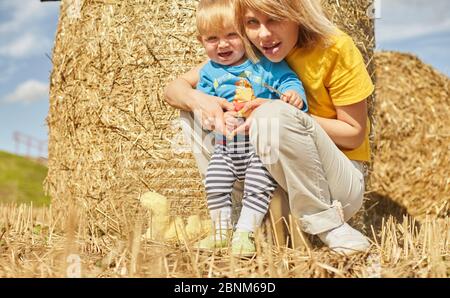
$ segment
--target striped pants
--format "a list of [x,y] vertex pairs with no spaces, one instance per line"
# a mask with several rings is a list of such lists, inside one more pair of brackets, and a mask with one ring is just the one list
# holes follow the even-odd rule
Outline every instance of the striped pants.
[[[253,225],[249,223],[250,219],[239,218],[237,229],[240,221],[245,222],[249,224],[244,224],[247,230],[253,230],[260,225],[265,214],[267,213],[271,197],[277,186],[276,182],[272,177],[256,154],[254,149],[250,143],[248,136],[240,136],[232,141],[228,140],[218,143],[216,142],[215,149],[208,166],[206,175],[205,184],[207,196],[207,202],[210,212],[216,214],[220,210],[231,210],[232,204],[231,195],[235,181],[244,181],[244,191],[243,195],[241,216],[257,218]],[[230,212],[228,211],[221,215],[228,217]],[[213,220],[215,216],[211,216]]]

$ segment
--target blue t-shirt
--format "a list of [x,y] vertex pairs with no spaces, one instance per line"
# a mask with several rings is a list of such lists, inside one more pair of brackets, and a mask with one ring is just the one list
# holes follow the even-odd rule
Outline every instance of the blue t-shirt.
[[197,89],[207,94],[223,98],[230,102],[234,99],[236,91],[236,83],[243,78],[247,80],[252,86],[255,97],[270,99],[279,99],[279,95],[263,86],[264,83],[274,88],[283,93],[289,90],[294,90],[300,95],[303,101],[302,111],[307,112],[308,108],[305,92],[303,85],[293,70],[288,65],[284,60],[278,63],[271,62],[262,56],[259,63],[254,64],[249,59],[239,66],[226,66],[210,61],[200,70],[200,79],[197,85]]

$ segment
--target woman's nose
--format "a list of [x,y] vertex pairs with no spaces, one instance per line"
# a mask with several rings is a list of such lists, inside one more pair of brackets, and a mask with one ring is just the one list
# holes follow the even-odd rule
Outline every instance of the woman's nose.
[[262,39],[266,39],[270,37],[271,35],[271,31],[263,24],[261,24],[259,32],[259,37]]

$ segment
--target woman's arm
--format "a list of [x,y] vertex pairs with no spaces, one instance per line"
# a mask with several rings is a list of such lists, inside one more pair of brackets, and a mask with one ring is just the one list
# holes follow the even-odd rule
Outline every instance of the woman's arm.
[[201,69],[206,62],[205,62],[195,67],[186,73],[181,75],[180,77],[169,83],[164,92],[166,101],[168,104],[175,108],[180,109],[187,111],[193,111],[195,107],[197,96],[200,92],[196,92],[195,88],[199,80],[199,74]]
[[173,81],[166,87],[164,92],[166,102],[175,108],[187,111],[194,112],[195,116],[198,117],[205,129],[211,130],[215,129],[220,132],[225,132],[224,127],[223,110],[233,110],[235,106],[223,99],[205,94],[202,92],[195,89],[196,86],[199,80],[199,74],[201,69],[206,62],[204,62],[189,71]]
[[312,116],[321,126],[338,147],[342,149],[352,150],[358,148],[363,142],[365,138],[367,126],[367,99],[355,104],[346,106],[336,106],[337,115],[337,119],[329,119],[320,117],[313,115]]

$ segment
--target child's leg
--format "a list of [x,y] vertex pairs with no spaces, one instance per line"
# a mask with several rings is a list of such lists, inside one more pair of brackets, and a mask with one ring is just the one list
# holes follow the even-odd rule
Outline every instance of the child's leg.
[[[180,118],[182,125],[184,135],[186,139],[192,146],[192,151],[194,156],[196,160],[197,166],[201,176],[204,179],[206,175],[207,168],[212,155],[215,149],[213,144],[214,138],[214,134],[206,131],[201,128],[201,124],[197,120],[199,119],[194,119],[194,114],[190,112],[180,111]],[[243,193],[243,183],[235,183],[234,185],[233,194],[240,199]]]
[[207,170],[205,182],[205,186],[207,195],[207,202],[213,224],[216,231],[231,229],[231,223],[232,205],[231,194],[236,177],[235,176],[232,169],[231,159],[228,157],[224,147],[220,145],[216,145],[215,151],[210,160]]
[[243,205],[236,229],[240,231],[255,232],[256,230],[261,224],[268,210],[271,197],[277,185],[276,181],[271,176],[257,155],[253,153],[249,155],[250,160],[245,175],[244,190]]

